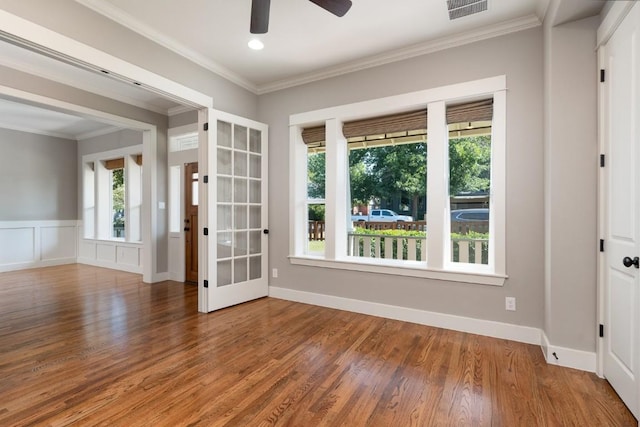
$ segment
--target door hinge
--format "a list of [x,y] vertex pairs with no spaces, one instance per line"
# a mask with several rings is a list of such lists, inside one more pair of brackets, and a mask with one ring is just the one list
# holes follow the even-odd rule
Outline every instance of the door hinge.
[[208,182],[208,175],[204,175],[203,180],[203,181],[206,185]]
[[604,337],[604,326],[605,325],[601,324],[599,326],[599,337]]
[[209,127],[208,121],[206,124],[205,122],[203,127],[204,131],[208,131]]
[[208,288],[209,286],[208,280],[204,280],[204,285],[203,283],[204,288]]
[[606,155],[602,154],[600,156],[600,167],[605,167],[605,156]]
[[604,252],[604,239],[600,239],[599,244],[599,248],[600,252]]
[[600,82],[605,82],[605,69],[600,69]]
[[205,227],[203,231],[204,231],[204,235],[207,236],[208,236],[209,232],[207,227]]

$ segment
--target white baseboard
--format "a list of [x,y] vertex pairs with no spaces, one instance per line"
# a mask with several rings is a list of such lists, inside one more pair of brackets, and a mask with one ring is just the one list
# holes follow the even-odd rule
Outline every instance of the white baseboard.
[[541,339],[539,328],[516,325],[493,321],[477,319],[384,304],[300,291],[277,287],[269,287],[269,296],[276,298],[354,312],[447,329],[487,336],[531,344],[540,345]]
[[54,266],[72,264],[76,264],[76,258],[63,258],[59,259],[47,260],[39,261],[25,262],[21,263],[9,264],[0,265],[0,272],[6,272],[37,268]]
[[548,364],[551,364],[596,373],[597,357],[595,352],[591,352],[552,345],[543,330],[541,333],[541,345],[543,353]]
[[595,373],[596,367],[596,353],[556,346],[551,345],[545,333],[537,328],[471,318],[365,301],[269,286],[269,297],[271,297],[326,307],[431,326],[531,344],[540,345],[547,363]]

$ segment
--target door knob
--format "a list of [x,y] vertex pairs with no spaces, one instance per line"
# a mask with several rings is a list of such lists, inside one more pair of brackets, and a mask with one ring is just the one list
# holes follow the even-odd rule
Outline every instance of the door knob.
[[626,267],[631,267],[632,265],[636,267],[634,268],[640,268],[640,258],[638,257],[634,257],[633,259],[629,257],[625,257],[623,260],[623,265]]
[[190,231],[190,228],[186,227],[185,226],[184,231]]

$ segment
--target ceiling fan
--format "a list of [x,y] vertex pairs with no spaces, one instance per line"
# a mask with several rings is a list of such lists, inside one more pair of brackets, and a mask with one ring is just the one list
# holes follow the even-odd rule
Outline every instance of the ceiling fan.
[[[268,30],[269,19],[270,1],[272,0],[252,0],[250,32],[253,34],[265,34]],[[344,16],[348,11],[352,5],[352,0],[308,0],[319,6],[333,14],[339,17]]]

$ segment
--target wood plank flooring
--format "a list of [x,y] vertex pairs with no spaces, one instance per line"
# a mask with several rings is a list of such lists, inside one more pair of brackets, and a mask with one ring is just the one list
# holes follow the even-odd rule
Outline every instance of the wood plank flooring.
[[637,422],[605,381],[590,373],[546,365],[540,347],[268,298],[208,314],[197,313],[197,288],[172,281],[146,286],[138,275],[79,265],[72,265],[0,274],[0,426],[69,425],[138,426],[511,426],[637,426]]

